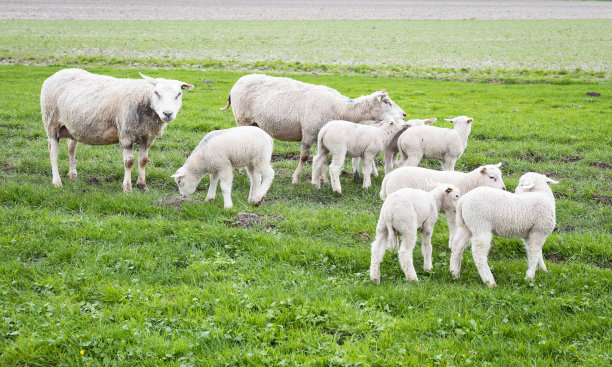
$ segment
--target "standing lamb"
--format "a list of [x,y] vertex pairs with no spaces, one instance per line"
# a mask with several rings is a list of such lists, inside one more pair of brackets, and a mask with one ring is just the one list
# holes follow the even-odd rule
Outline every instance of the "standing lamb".
[[[396,168],[397,158],[399,153],[398,140],[400,136],[407,128],[411,127],[427,125],[433,124],[437,119],[436,118],[426,119],[427,120],[419,119],[413,119],[406,121],[406,125],[395,135],[384,151],[384,168],[385,174],[387,174]],[[358,167],[359,169],[360,157],[352,158],[352,163],[354,178],[357,182],[359,175]],[[368,120],[359,122],[359,124],[370,125],[381,124],[379,122]],[[378,174],[375,164],[372,168],[375,178]]]
[[406,130],[398,139],[398,145],[402,158],[400,165],[418,166],[423,158],[430,159],[438,159],[442,160],[442,166],[444,171],[453,171],[456,162],[463,153],[467,145],[467,140],[470,133],[473,119],[465,116],[460,116],[452,119],[444,119],[454,124],[454,129],[441,128],[430,126],[420,126]]
[[455,278],[459,278],[463,250],[471,238],[473,258],[483,282],[492,287],[497,286],[488,264],[487,259],[493,235],[508,238],[523,238],[528,256],[527,278],[533,280],[535,275],[536,267],[546,271],[546,267],[543,260],[542,248],[548,235],[552,232],[555,226],[555,199],[548,183],[557,184],[558,182],[538,173],[530,172],[523,175],[519,180],[519,184],[514,193],[507,192],[486,187],[480,187],[473,190],[461,198],[457,205],[457,230],[453,244],[450,265],[450,270]]
[[433,268],[431,256],[432,252],[431,238],[434,226],[437,220],[439,211],[455,210],[461,192],[455,186],[447,184],[439,184],[429,192],[421,190],[406,188],[393,193],[385,201],[382,206],[376,230],[376,239],[371,245],[370,279],[376,284],[380,283],[380,265],[387,248],[392,249],[397,248],[397,238],[398,234],[402,236],[402,240],[398,255],[399,261],[407,280],[417,282],[418,278],[414,268],[412,255],[417,237],[417,231],[420,227],[422,242],[422,251],[424,259],[424,269],[428,271]]
[[232,105],[236,123],[240,126],[258,126],[276,139],[283,141],[301,141],[300,161],[293,175],[292,183],[297,184],[300,179],[304,162],[308,159],[310,148],[315,141],[321,128],[328,122],[334,120],[344,120],[354,122],[369,120],[381,120],[388,116],[405,116],[405,112],[393,102],[385,91],[380,91],[355,99],[351,99],[328,87],[310,84],[283,77],[275,77],[259,74],[252,74],[241,77],[232,88],[229,94],[227,105],[220,110],[225,111]]
[[224,207],[229,208],[233,207],[231,195],[233,176],[233,168],[246,167],[251,184],[248,200],[252,205],[259,205],[265,196],[274,178],[274,171],[270,163],[273,150],[273,139],[264,131],[257,127],[247,126],[209,132],[194,150],[182,167],[172,176],[177,184],[181,195],[187,197],[194,193],[200,180],[208,173],[210,173],[210,185],[205,201],[215,200],[217,183],[220,179],[220,184],[224,200]]
[[[486,186],[502,190],[506,190],[502,177],[502,173],[500,169],[502,163],[501,162],[496,165],[487,165],[479,167],[472,171],[467,173],[452,171],[440,171],[417,167],[404,166],[393,171],[384,177],[381,187],[380,197],[383,201],[392,193],[404,188],[427,189],[430,181],[448,183],[457,186],[462,194],[464,195],[475,188],[481,186]],[[446,217],[449,228],[449,248],[451,248],[456,226],[455,221],[456,216],[454,212],[450,212]]]
[[332,187],[334,192],[341,195],[341,188],[339,178],[340,172],[344,164],[345,157],[359,157],[363,159],[363,171],[364,175],[363,188],[369,188],[371,184],[370,177],[375,157],[381,153],[397,133],[406,124],[398,117],[387,117],[380,126],[355,124],[349,121],[336,120],[328,122],[320,131],[318,137],[318,153],[313,160],[312,183],[315,187],[320,188],[321,178],[326,175],[327,158],[330,153],[333,155],[332,162],[329,167],[329,171]]
[[145,168],[148,161],[148,149],[156,137],[161,136],[166,125],[176,118],[182,102],[182,89],[191,90],[194,86],[177,80],[156,79],[140,74],[145,79],[122,79],[90,73],[80,69],[64,69],[51,76],[43,83],[40,96],[42,116],[48,138],[48,146],[52,168],[52,184],[56,187],[62,187],[58,166],[59,139],[68,137],[69,167],[68,179],[75,180],[77,176],[75,156],[77,142],[94,145],[106,145],[119,143],[122,150],[125,170],[123,185],[123,192],[130,192],[132,188],[131,172],[134,162],[132,147],[136,143],[139,147],[139,169],[137,187],[146,191]]

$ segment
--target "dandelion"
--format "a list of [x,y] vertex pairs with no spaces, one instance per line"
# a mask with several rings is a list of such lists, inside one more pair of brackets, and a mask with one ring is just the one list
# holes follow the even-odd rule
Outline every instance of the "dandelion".
[[84,354],[84,350],[80,350],[80,355],[83,356]]

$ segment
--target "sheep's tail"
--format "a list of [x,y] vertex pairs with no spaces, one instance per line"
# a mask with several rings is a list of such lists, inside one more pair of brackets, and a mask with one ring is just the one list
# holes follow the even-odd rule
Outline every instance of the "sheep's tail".
[[385,175],[384,179],[383,180],[381,185],[380,196],[381,200],[385,200],[387,196],[386,189],[386,182],[388,175]]
[[222,111],[226,111],[230,108],[231,104],[231,95],[229,94],[228,93],[228,97],[226,106],[222,108],[219,109]]
[[471,232],[466,225],[463,219],[462,214],[462,208],[463,202],[464,201],[460,200],[457,202],[456,215],[455,222],[457,229],[461,229],[467,231],[468,233],[472,233]]
[[387,229],[387,249],[391,251],[396,251],[398,248],[398,238],[395,234],[395,230],[394,230],[392,225],[392,221],[387,221],[386,225]]

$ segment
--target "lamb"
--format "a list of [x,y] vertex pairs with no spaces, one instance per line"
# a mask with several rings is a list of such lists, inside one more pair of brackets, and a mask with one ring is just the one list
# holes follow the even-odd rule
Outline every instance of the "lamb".
[[418,278],[414,268],[412,256],[417,236],[416,230],[420,228],[422,240],[422,251],[424,259],[424,268],[427,272],[433,268],[431,256],[432,251],[431,238],[434,226],[437,220],[439,211],[447,212],[455,210],[457,202],[460,196],[460,190],[453,185],[447,184],[438,184],[429,192],[417,189],[405,188],[391,194],[383,204],[381,210],[376,230],[376,239],[371,245],[370,279],[376,284],[380,284],[380,265],[387,248],[392,249],[397,248],[397,237],[399,233],[403,237],[398,254],[399,261],[407,280],[417,282]]
[[496,283],[487,262],[487,258],[491,245],[492,234],[506,238],[523,238],[527,252],[528,260],[527,279],[534,280],[536,267],[546,271],[546,267],[543,260],[542,248],[548,235],[552,232],[555,226],[555,199],[548,183],[556,184],[559,182],[534,172],[530,172],[523,175],[519,180],[519,184],[514,193],[507,192],[486,187],[480,187],[473,190],[461,198],[457,205],[457,232],[453,243],[450,264],[450,271],[455,278],[459,277],[463,250],[471,238],[472,244],[472,252],[475,263],[483,282],[491,287],[495,287]]
[[[413,119],[406,121],[406,124],[401,131],[397,133],[385,149],[384,154],[384,168],[385,174],[387,174],[396,168],[397,159],[399,152],[398,144],[397,144],[399,137],[407,128],[432,124],[437,120],[436,118],[426,119],[427,120],[417,119]],[[352,159],[352,164],[355,182],[359,179],[359,174],[358,167],[359,169],[360,158],[357,157]],[[371,125],[379,124],[380,122],[369,120],[359,122],[360,124]],[[378,177],[378,172],[375,165],[373,165],[372,170],[375,177]]]
[[52,169],[52,186],[62,187],[58,166],[59,139],[68,137],[69,167],[68,179],[75,180],[77,176],[75,154],[78,142],[94,145],[106,145],[119,143],[122,150],[125,170],[123,184],[123,192],[132,191],[131,170],[134,164],[133,147],[135,143],[139,146],[139,167],[137,187],[147,192],[145,177],[145,167],[148,161],[148,149],[156,137],[161,136],[166,125],[175,119],[182,103],[182,89],[192,90],[193,85],[176,80],[156,79],[140,74],[145,79],[118,79],[113,77],[95,74],[79,69],[64,69],[51,76],[43,83],[40,96],[42,117],[48,138],[48,147]]
[[405,116],[404,111],[392,101],[384,90],[354,99],[343,96],[336,90],[323,86],[309,84],[283,77],[275,77],[259,74],[252,74],[241,77],[232,88],[229,94],[227,105],[220,110],[224,111],[232,107],[237,126],[258,126],[276,139],[283,141],[301,141],[300,160],[292,178],[292,183],[297,184],[300,179],[304,162],[308,159],[310,148],[315,141],[321,128],[328,122],[334,120],[344,120],[354,122],[369,120],[381,120],[388,116]]
[[231,195],[233,176],[233,168],[246,167],[251,184],[248,199],[249,204],[259,205],[264,198],[274,178],[274,171],[270,163],[273,150],[273,140],[266,132],[257,127],[247,126],[213,131],[207,134],[196,147],[183,166],[172,176],[177,184],[181,195],[187,197],[194,193],[200,180],[208,173],[210,173],[210,185],[205,201],[215,200],[217,183],[220,179],[225,209],[233,207]]
[[467,145],[467,140],[470,133],[473,119],[465,116],[461,116],[451,119],[444,119],[454,123],[454,129],[441,128],[430,126],[421,126],[406,130],[398,139],[398,145],[402,158],[400,165],[418,166],[423,158],[430,159],[438,159],[442,160],[442,166],[444,171],[453,171],[456,162],[463,153]]
[[312,185],[320,189],[321,178],[326,176],[327,157],[331,152],[333,156],[329,171],[333,191],[338,194],[342,194],[339,178],[340,172],[344,164],[345,156],[354,157],[359,157],[363,159],[363,171],[364,175],[363,188],[369,188],[371,184],[370,176],[374,158],[380,154],[394,137],[406,124],[398,117],[389,117],[382,121],[381,127],[357,124],[347,121],[337,120],[328,122],[320,131],[318,137],[318,153],[313,159]]

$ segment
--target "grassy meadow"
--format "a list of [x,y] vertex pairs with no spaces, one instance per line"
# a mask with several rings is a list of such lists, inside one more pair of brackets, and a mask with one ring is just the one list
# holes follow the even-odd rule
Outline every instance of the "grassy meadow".
[[[608,81],[610,49],[584,50],[605,67],[584,69],[569,76],[539,63],[507,84],[432,80],[420,70],[419,79],[400,73],[380,73],[370,54],[349,49],[338,52],[338,65],[351,65],[342,58],[349,54],[373,69],[346,73],[327,58],[318,60],[308,42],[286,45],[288,52],[264,67],[269,73],[329,86],[352,98],[384,88],[411,118],[438,117],[437,126],[451,126],[441,119],[464,114],[475,118],[468,146],[455,169],[465,171],[487,163],[507,162],[502,169],[507,188],[513,191],[522,173],[536,170],[561,182],[551,188],[557,200],[557,229],[549,236],[543,250],[549,272],[537,272],[534,284],[524,279],[527,258],[520,240],[495,238],[489,261],[499,287],[490,290],[481,282],[468,249],[464,255],[461,279],[454,281],[449,272],[448,228],[441,216],[432,238],[434,271],[424,272],[419,248],[413,254],[420,283],[406,283],[395,253],[387,253],[381,267],[381,285],[369,282],[370,249],[381,204],[378,193],[382,176],[373,179],[373,188],[364,192],[360,182],[353,182],[348,159],[341,179],[343,196],[335,196],[328,185],[318,191],[310,185],[310,159],[300,185],[290,184],[300,144],[275,141],[273,165],[277,175],[261,207],[247,204],[249,185],[246,174],[234,176],[232,209],[224,210],[220,192],[212,203],[203,203],[209,178],[201,181],[193,202],[167,204],[178,192],[171,176],[208,131],[235,126],[231,112],[220,112],[230,88],[245,71],[225,69],[226,58],[205,54],[146,55],[159,43],[140,38],[129,21],[104,31],[104,22],[0,22],[0,53],[8,62],[49,65],[0,65],[0,362],[1,366],[98,365],[152,366],[245,365],[379,366],[410,365],[571,365],[600,366],[612,364],[612,294],[612,84]],[[119,146],[77,146],[78,181],[63,180],[63,189],[53,189],[45,132],[40,117],[39,93],[42,82],[57,70],[84,62],[88,71],[120,77],[138,77],[138,71],[156,77],[179,79],[196,86],[184,94],[182,110],[150,148],[147,175],[148,192],[121,193],[123,166]],[[204,52],[195,32],[178,29],[172,37],[162,33],[174,48]],[[85,44],[95,38],[104,56],[89,63],[91,55],[73,41],[80,37]],[[61,34],[69,24],[76,27],[56,44],[36,43],[37,34]],[[318,74],[286,68],[294,58],[319,65]],[[248,40],[232,43],[232,33],[210,53],[243,46]],[[389,23],[364,21],[346,25],[348,35],[367,27]],[[60,143],[60,174],[66,175],[68,167],[66,141]],[[196,60],[181,68],[156,68],[173,59]],[[261,40],[286,26],[271,22],[260,31]],[[219,22],[191,23],[189,27],[223,27]],[[411,64],[385,50],[395,66]],[[227,60],[250,63],[259,59],[230,55]],[[482,66],[456,75],[489,74]],[[610,27],[610,23],[594,21],[594,33]],[[558,51],[588,47],[572,41]],[[100,30],[96,37],[86,36],[81,27]],[[193,66],[217,58],[205,71]],[[505,65],[489,73],[499,76],[506,71]],[[440,168],[439,161],[425,161],[427,167]],[[508,65],[522,58],[506,55]],[[151,56],[154,62],[133,66]],[[106,56],[128,61],[114,64]],[[598,34],[609,45],[609,34]],[[233,22],[238,29],[248,23]]]

